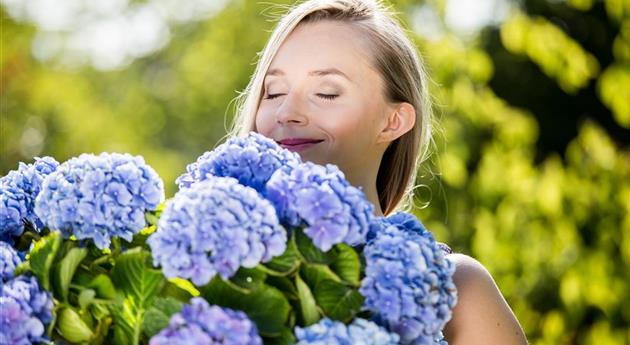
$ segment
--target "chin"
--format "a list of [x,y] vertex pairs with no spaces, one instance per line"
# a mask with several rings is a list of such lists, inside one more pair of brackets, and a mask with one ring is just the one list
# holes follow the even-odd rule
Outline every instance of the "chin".
[[304,152],[302,153],[298,153],[303,161],[306,162],[310,162],[321,165],[325,165],[330,163],[331,162],[327,160],[317,156],[317,155],[310,153]]

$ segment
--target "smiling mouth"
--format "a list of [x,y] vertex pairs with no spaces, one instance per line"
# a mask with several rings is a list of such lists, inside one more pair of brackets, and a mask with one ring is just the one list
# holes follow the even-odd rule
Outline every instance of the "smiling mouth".
[[282,140],[278,142],[280,146],[293,152],[300,152],[310,148],[324,141],[325,140],[305,139],[285,139],[287,140]]

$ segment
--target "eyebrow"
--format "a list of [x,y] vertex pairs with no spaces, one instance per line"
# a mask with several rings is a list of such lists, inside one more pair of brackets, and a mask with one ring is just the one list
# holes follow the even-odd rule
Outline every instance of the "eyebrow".
[[[320,77],[328,75],[338,75],[352,82],[354,82],[347,75],[338,69],[334,68],[325,68],[327,69],[315,70],[311,71],[307,74],[310,76],[318,76]],[[275,68],[268,70],[265,76],[283,76],[286,74],[282,70]]]

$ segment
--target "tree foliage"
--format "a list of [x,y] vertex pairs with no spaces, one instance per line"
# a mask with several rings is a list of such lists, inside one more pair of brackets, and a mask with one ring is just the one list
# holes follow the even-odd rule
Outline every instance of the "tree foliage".
[[[419,3],[412,1],[392,2],[407,27],[423,25],[414,14],[421,5],[436,9],[442,34],[432,39],[410,32],[428,66],[435,103],[436,125],[434,155],[422,168],[416,192],[417,213],[441,241],[449,244],[457,251],[472,255],[488,268],[522,324],[531,344],[630,344],[630,206],[630,0],[527,0],[513,3],[513,9],[499,26],[489,26],[470,39],[451,34],[443,21],[445,1],[435,0]],[[87,65],[64,66],[54,59],[42,63],[33,57],[31,45],[39,30],[35,25],[15,20],[1,7],[2,41],[0,92],[0,170],[3,174],[37,155],[52,155],[60,161],[83,152],[117,151],[143,155],[167,182],[167,196],[175,191],[174,180],[195,157],[216,145],[224,136],[233,111],[231,100],[246,86],[259,52],[273,27],[275,15],[283,13],[283,8],[251,1],[234,1],[205,21],[176,23],[168,46],[117,71],[99,71]]]

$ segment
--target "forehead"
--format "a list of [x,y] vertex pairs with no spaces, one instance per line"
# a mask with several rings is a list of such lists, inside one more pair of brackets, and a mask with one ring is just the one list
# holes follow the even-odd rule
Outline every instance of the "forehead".
[[271,64],[269,70],[280,69],[289,73],[293,71],[310,70],[325,68],[336,68],[351,77],[360,78],[373,77],[376,72],[371,63],[371,54],[366,41],[359,29],[350,24],[337,21],[324,20],[319,22],[301,24],[297,26],[280,47]]

